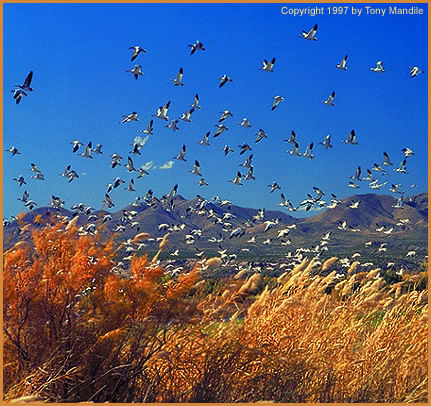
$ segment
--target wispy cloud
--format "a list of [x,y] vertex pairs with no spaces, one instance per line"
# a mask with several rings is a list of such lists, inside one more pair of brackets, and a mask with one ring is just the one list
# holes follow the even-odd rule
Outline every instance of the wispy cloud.
[[155,169],[158,168],[154,165],[154,161],[149,161],[147,162],[143,165],[141,167],[142,169],[147,170],[147,171],[151,169]]
[[175,162],[176,161],[170,160],[168,161],[158,168],[161,169],[171,169],[173,166]]
[[145,145],[149,138],[149,135],[148,135],[143,138],[140,136],[136,136],[133,141],[136,145],[137,144],[141,145],[141,147]]

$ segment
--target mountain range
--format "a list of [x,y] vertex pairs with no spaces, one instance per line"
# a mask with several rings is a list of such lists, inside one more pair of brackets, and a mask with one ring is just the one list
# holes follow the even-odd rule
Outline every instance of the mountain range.
[[[221,205],[210,201],[206,201],[204,210],[198,208],[202,200],[198,198],[188,200],[178,194],[174,198],[174,208],[170,211],[163,203],[150,206],[145,203],[137,205],[129,205],[123,209],[109,213],[105,211],[92,211],[94,221],[88,221],[88,215],[80,213],[77,223],[85,229],[89,223],[101,224],[103,216],[110,214],[112,219],[106,221],[103,233],[107,236],[121,223],[124,216],[132,211],[134,226],[126,225],[125,230],[119,234],[119,238],[125,241],[139,232],[147,232],[155,239],[164,235],[168,231],[158,229],[161,223],[171,227],[183,225],[181,231],[172,231],[169,237],[167,251],[178,249],[192,256],[196,248],[215,252],[219,247],[235,249],[240,253],[245,252],[249,255],[280,255],[289,250],[301,247],[315,247],[324,233],[331,231],[331,242],[329,246],[341,252],[348,252],[363,248],[364,241],[374,241],[373,246],[386,241],[398,252],[414,249],[426,252],[427,246],[428,201],[426,192],[411,197],[404,203],[403,208],[396,208],[396,199],[391,196],[371,194],[353,195],[344,199],[333,209],[324,209],[321,213],[305,218],[297,218],[280,210],[265,210],[263,219],[257,221],[252,218],[258,213],[258,209],[241,207],[231,204]],[[26,223],[32,222],[37,215],[46,216],[49,211],[71,218],[77,213],[67,209],[54,209],[50,207],[41,207],[28,212],[23,218]],[[19,227],[15,220],[4,226],[4,249],[10,248],[19,238]],[[201,236],[195,235],[194,244],[186,244],[184,236],[193,230],[200,230]],[[238,238],[229,238],[231,231],[236,228],[243,230],[244,234]],[[277,238],[279,230],[291,226],[288,236],[281,239]],[[264,221],[276,219],[279,222],[266,232]],[[231,223],[228,227],[214,221],[215,217],[230,216],[224,223]],[[145,250],[152,251],[157,247],[156,241],[149,241]],[[350,208],[351,202],[360,201],[358,208]],[[346,231],[339,230],[339,225],[346,221]],[[246,243],[252,236],[256,236],[256,243]],[[387,234],[375,229],[382,228],[386,231],[394,229]],[[409,222],[399,223],[407,218]],[[213,243],[207,240],[213,236]],[[213,213],[212,217],[208,215],[209,211]],[[248,251],[240,251],[244,247]],[[262,243],[269,240],[270,244]]]

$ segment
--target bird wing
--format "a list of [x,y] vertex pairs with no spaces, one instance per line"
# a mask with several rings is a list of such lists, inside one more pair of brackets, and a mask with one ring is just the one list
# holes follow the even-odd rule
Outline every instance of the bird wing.
[[33,73],[34,72],[30,71],[26,78],[24,82],[24,87],[29,87],[31,83],[32,79]]

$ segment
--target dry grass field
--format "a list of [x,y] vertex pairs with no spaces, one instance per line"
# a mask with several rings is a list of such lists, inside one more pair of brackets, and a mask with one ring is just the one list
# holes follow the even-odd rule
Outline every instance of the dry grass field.
[[313,262],[306,259],[292,271],[273,279],[242,271],[233,277],[225,278],[214,284],[202,278],[202,270],[210,271],[218,266],[219,258],[209,258],[174,278],[160,267],[157,260],[167,241],[168,235],[160,243],[160,249],[154,258],[134,257],[127,275],[115,272],[116,239],[101,241],[95,236],[79,236],[75,225],[52,220],[37,226],[21,224],[22,233],[31,235],[30,242],[21,241],[4,253],[4,391],[6,399],[41,400],[56,402],[74,401],[117,402],[421,402],[427,402],[427,275],[423,272],[404,276],[402,281],[390,285],[380,276],[379,269],[369,272],[358,272],[354,263],[344,278],[331,271],[338,258],[331,258],[321,265],[322,276],[317,274]]

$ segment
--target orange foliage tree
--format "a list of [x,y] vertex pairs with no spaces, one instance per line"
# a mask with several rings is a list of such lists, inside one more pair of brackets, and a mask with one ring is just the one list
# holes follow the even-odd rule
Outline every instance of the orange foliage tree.
[[40,226],[28,228],[31,238],[18,243],[4,254],[4,375],[5,393],[10,397],[38,393],[46,399],[57,401],[63,400],[128,401],[152,398],[145,376],[145,362],[165,344],[166,328],[182,327],[186,319],[191,320],[198,313],[192,299],[186,296],[199,277],[198,267],[174,281],[169,279],[155,261],[150,262],[146,257],[136,257],[131,262],[128,278],[113,272],[116,248],[113,239],[102,242],[98,235],[79,235],[76,225],[66,227],[64,222],[51,220]]

